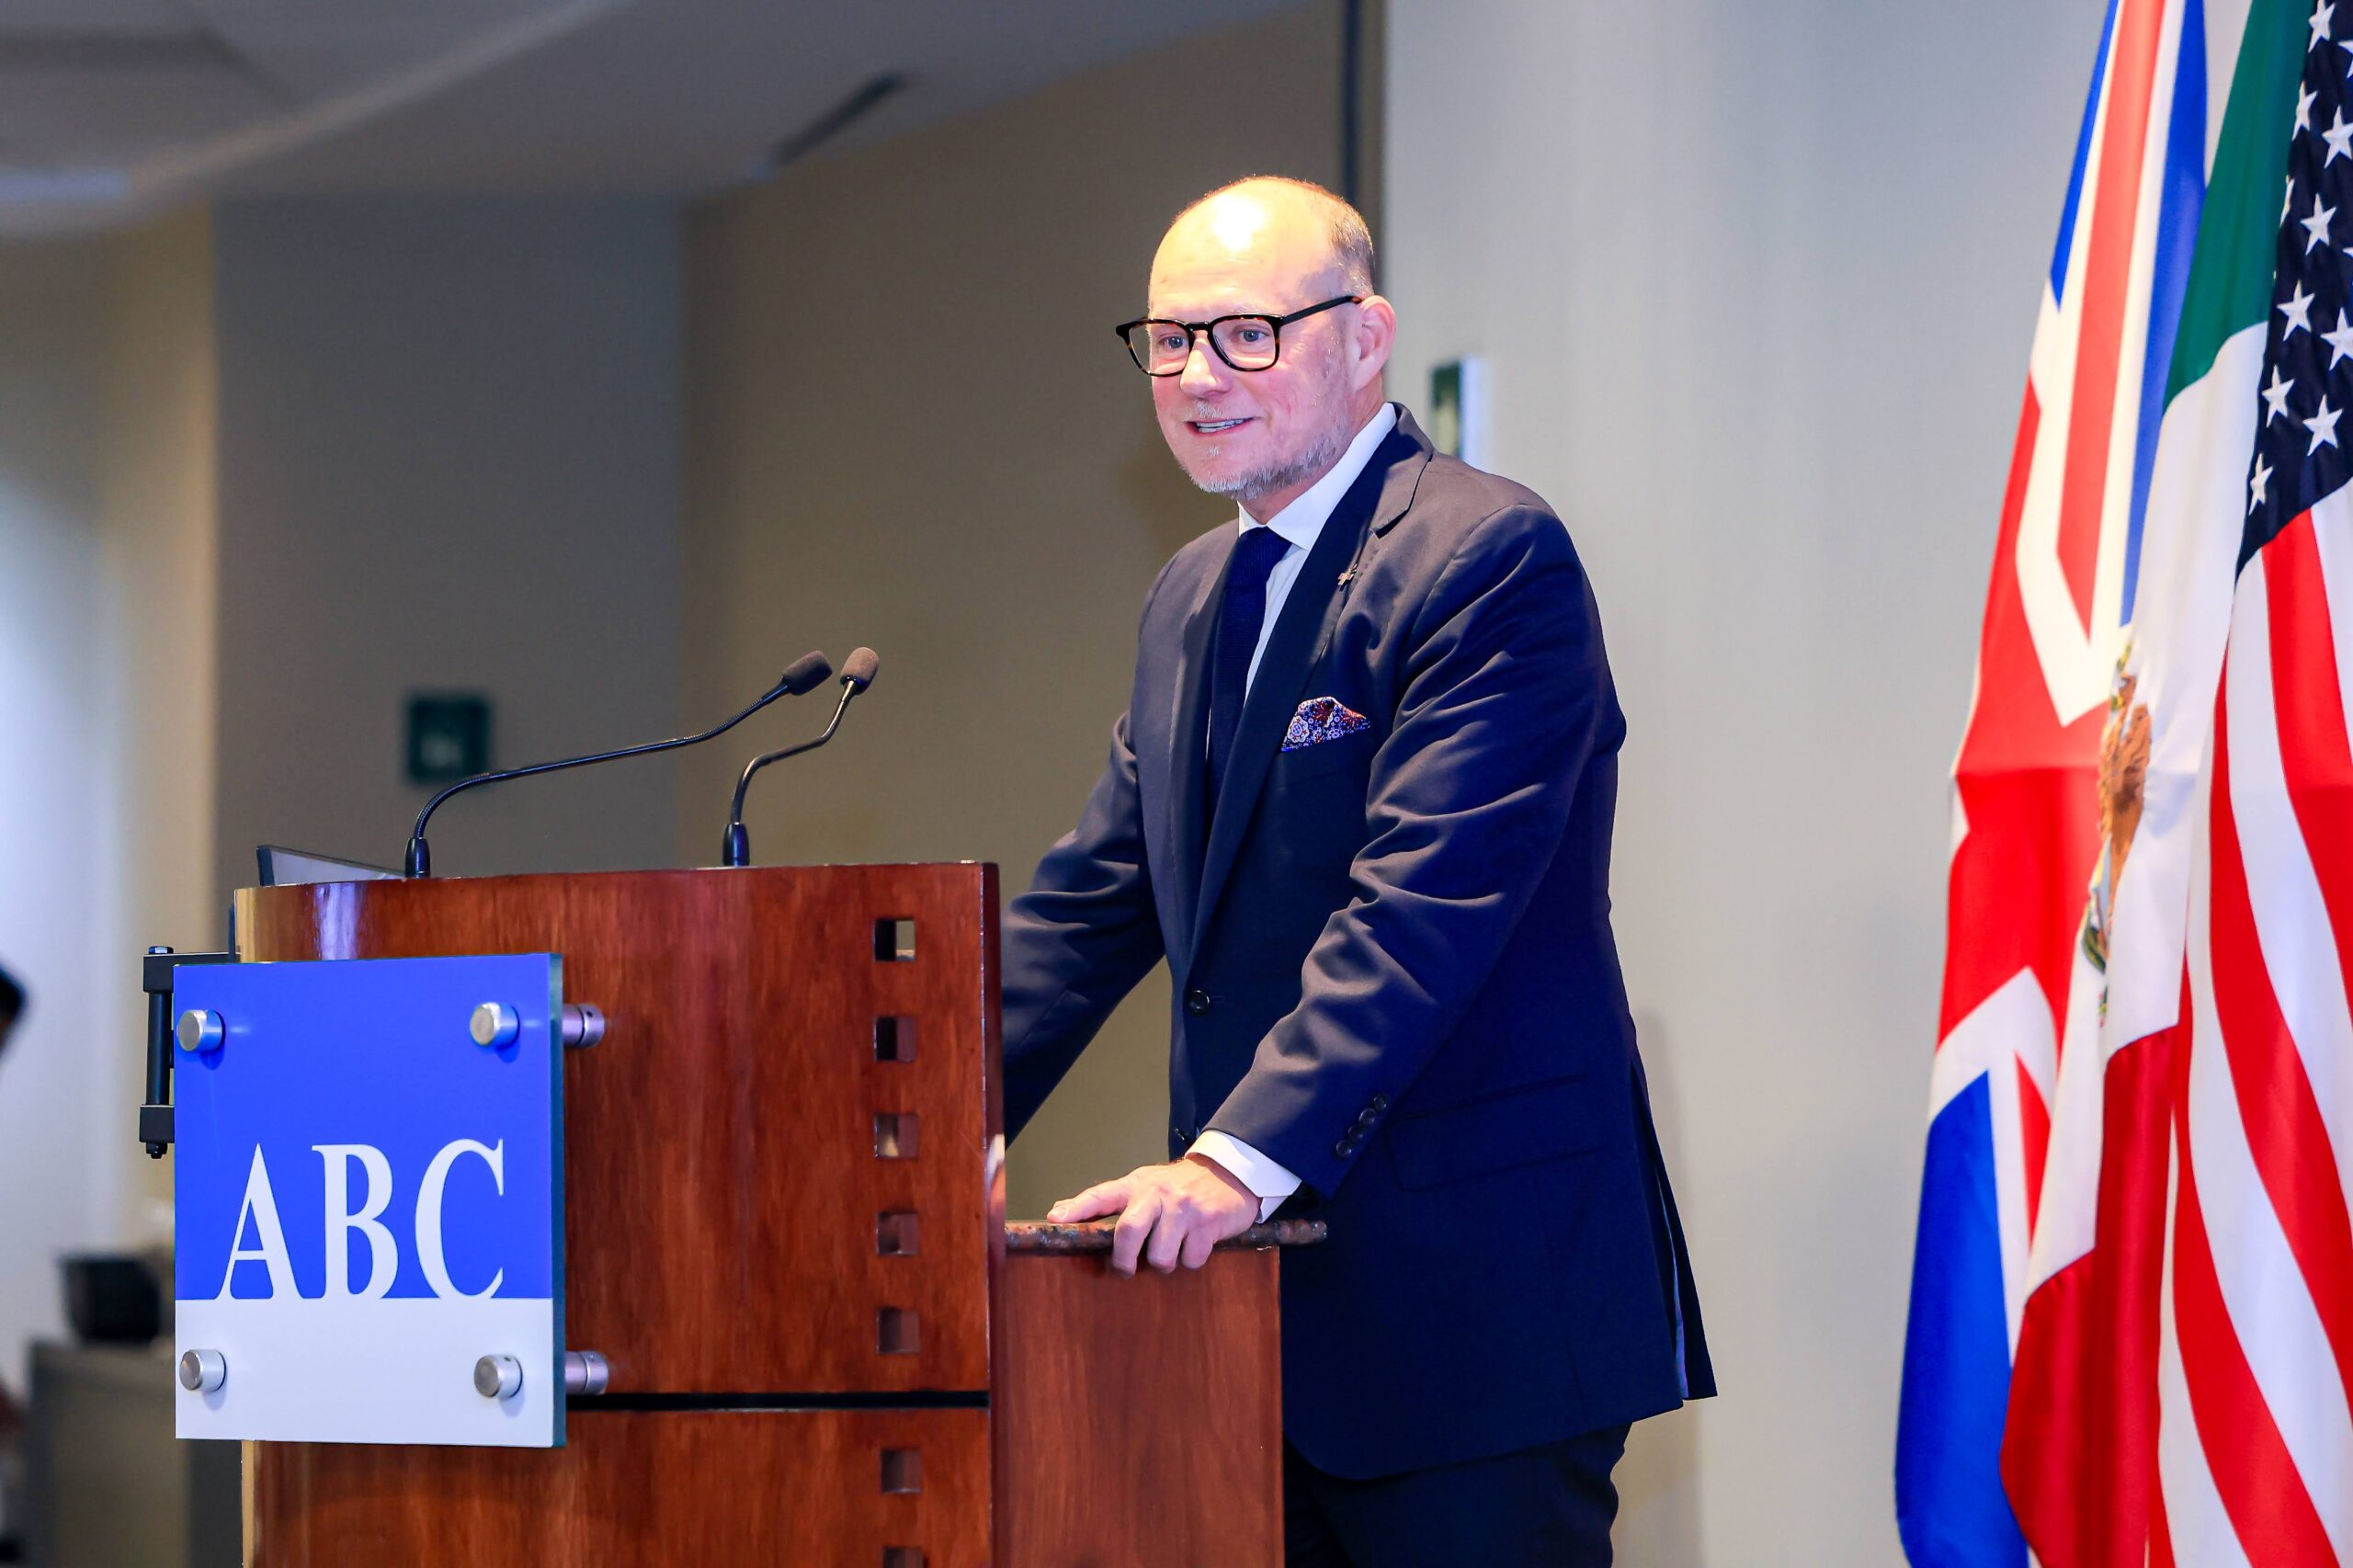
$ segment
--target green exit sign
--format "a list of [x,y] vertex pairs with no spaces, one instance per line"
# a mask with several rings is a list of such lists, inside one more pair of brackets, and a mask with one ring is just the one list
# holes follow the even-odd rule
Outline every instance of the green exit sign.
[[452,782],[489,769],[491,712],[488,699],[479,694],[417,694],[408,699],[406,726],[406,772],[409,782],[429,786]]
[[1485,368],[1482,359],[1472,355],[1438,364],[1431,369],[1428,411],[1428,432],[1436,449],[1483,468],[1489,460],[1486,449]]

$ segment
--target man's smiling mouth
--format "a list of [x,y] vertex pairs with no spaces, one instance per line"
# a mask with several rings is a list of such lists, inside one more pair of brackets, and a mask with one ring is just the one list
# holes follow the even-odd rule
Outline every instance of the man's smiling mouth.
[[1246,417],[1218,420],[1194,420],[1187,422],[1197,434],[1212,435],[1222,433],[1247,422]]

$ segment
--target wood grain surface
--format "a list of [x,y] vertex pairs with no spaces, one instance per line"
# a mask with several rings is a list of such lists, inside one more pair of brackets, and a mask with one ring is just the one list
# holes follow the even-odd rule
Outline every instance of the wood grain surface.
[[1005,1364],[996,1406],[1007,1562],[1018,1568],[1277,1568],[1282,1560],[1280,1379],[1277,1251],[1219,1251],[1201,1269],[1119,1277],[1098,1256],[1022,1252],[1007,1257],[1002,1283]]
[[[575,1568],[779,1564],[881,1568],[890,1547],[920,1551],[922,1568],[982,1568],[991,1562],[987,1415],[986,1411],[583,1413],[570,1418],[570,1444],[558,1451],[272,1444],[247,1548],[254,1568],[412,1568],[460,1564]],[[919,1454],[920,1492],[882,1491],[885,1450]]]
[[[772,869],[362,882],[240,891],[236,911],[241,957],[256,960],[551,951],[563,955],[564,999],[603,1007],[608,1025],[602,1044],[568,1053],[564,1074],[566,1340],[608,1357],[614,1392],[824,1392],[987,1387],[989,1258],[998,1234],[984,1165],[998,1111],[983,1064],[995,1060],[995,869],[955,865]],[[916,1157],[877,1158],[874,1118],[885,1113],[917,1117]],[[877,1061],[876,1022],[912,1018],[918,1045],[913,1061]],[[918,1250],[885,1255],[877,1244],[883,1212],[917,1214]],[[915,956],[906,962],[877,959],[875,924],[912,919]],[[881,1353],[880,1314],[885,1307],[915,1314],[913,1353]]]

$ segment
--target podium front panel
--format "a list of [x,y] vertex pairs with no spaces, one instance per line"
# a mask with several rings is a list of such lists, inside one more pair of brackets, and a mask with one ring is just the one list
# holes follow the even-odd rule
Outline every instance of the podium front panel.
[[991,1211],[991,1148],[999,1126],[998,1086],[984,1080],[995,1009],[994,868],[954,864],[403,881],[242,890],[236,897],[240,958],[265,960],[541,953],[562,955],[565,999],[604,1010],[606,1036],[564,1062],[565,1324],[569,1346],[607,1356],[614,1396],[663,1396],[680,1408],[800,1394],[986,1390],[990,1381],[990,1299],[998,1215]]
[[575,1411],[566,1449],[539,1451],[273,1444],[255,1500],[247,1559],[256,1568],[417,1568],[421,1564],[534,1564],[552,1568],[614,1568],[626,1564],[788,1564],[970,1568],[992,1562],[988,1412],[978,1410],[737,1411],[652,1414]]

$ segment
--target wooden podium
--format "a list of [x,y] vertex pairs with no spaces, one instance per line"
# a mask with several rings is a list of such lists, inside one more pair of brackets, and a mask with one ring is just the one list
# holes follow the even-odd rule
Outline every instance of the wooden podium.
[[572,1400],[565,1447],[552,1450],[267,1443],[249,1446],[245,1555],[252,1564],[801,1563],[871,1568],[1249,1568],[1281,1561],[1277,1241],[1313,1239],[1304,1228],[1260,1227],[1195,1272],[1120,1278],[1103,1264],[1106,1228],[1004,1225],[995,868],[953,863],[384,881],[243,890],[235,896],[238,957],[250,960],[561,953],[565,999],[604,1009],[602,1043],[568,1053],[563,1071],[564,1343],[608,1358],[609,1391]]

